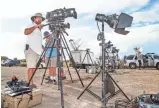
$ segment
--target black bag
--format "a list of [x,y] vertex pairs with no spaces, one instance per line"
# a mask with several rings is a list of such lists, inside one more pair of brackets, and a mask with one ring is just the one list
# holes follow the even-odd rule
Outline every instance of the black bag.
[[25,50],[28,50],[29,49],[29,45],[27,44],[26,43]]

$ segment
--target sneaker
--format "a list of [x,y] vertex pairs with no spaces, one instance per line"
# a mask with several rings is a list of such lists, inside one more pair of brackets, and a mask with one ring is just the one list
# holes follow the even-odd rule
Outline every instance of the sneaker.
[[50,79],[46,82],[44,83],[48,84],[53,84],[54,81]]
[[57,81],[55,80],[53,80],[55,86],[56,84],[57,86]]

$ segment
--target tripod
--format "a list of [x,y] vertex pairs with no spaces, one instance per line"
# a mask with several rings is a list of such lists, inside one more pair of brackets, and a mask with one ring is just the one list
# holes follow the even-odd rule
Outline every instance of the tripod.
[[[56,48],[57,50],[57,60],[58,76],[58,88],[61,92],[61,107],[64,108],[64,104],[63,89],[63,85],[61,77],[61,57],[63,54],[68,70],[72,81],[72,78],[69,70],[68,65],[66,61],[66,56],[65,56],[61,42],[63,42],[64,45],[71,61],[73,65],[76,65],[72,56],[70,52],[69,54],[70,51],[68,45],[64,36],[63,32],[67,34],[68,35],[64,29],[59,27],[57,27],[57,29],[56,27],[54,31],[56,34],[56,39],[54,39],[54,41],[51,47],[48,47],[48,45],[50,44],[46,45],[46,49],[44,50],[43,51],[41,55],[40,56],[39,60],[36,65],[36,67],[33,74],[32,75],[28,83],[28,87],[30,84],[30,83],[34,76],[42,60],[42,56],[43,58],[44,56],[45,55],[48,48],[51,48],[50,54],[48,59],[47,66],[46,66],[44,74],[42,80],[41,85],[42,85],[44,77],[45,77],[46,71],[46,70],[48,67],[49,62],[53,51],[53,48]],[[80,81],[83,87],[84,87],[84,85],[76,68],[75,69],[76,71]],[[52,43],[51,42],[51,37],[49,41],[48,43]],[[55,43],[56,41],[56,47],[54,47]]]
[[[89,61],[88,57],[89,57],[92,63],[91,67],[93,64],[94,64],[90,54],[89,52],[91,51],[88,49],[86,49],[86,53],[79,68],[78,73],[82,67],[82,65],[84,62],[87,55],[87,60]],[[86,68],[86,72],[87,74],[87,70]],[[86,67],[86,66],[85,65],[85,67]]]
[[[107,55],[108,56],[108,52],[106,56],[106,53],[105,54],[106,50],[105,52],[106,49],[105,43],[104,32],[104,22],[102,22],[102,33],[101,33],[102,35],[100,37],[102,49],[102,70],[95,75],[95,76],[92,80],[88,85],[79,96],[77,99],[78,99],[82,96],[85,91],[87,91],[96,98],[100,101],[102,102],[104,108],[105,107],[106,107],[108,100],[117,94],[121,91],[124,96],[130,101],[130,100],[127,96],[115,81],[108,72],[109,68],[108,70],[108,65],[104,65],[106,64],[106,58]],[[102,94],[101,92],[102,96],[102,97],[99,96],[94,93],[90,90],[88,89],[93,82],[99,75],[102,71]],[[119,90],[108,97],[106,96],[108,92],[110,92],[109,86],[112,82],[117,86]]]

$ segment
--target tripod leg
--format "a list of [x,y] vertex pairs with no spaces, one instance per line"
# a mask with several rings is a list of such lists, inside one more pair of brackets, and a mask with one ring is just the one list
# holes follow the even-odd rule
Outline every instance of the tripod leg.
[[[57,46],[56,44],[57,50],[57,60],[58,74],[58,89],[60,89],[61,93],[61,107],[64,108],[64,102],[63,89],[62,77],[61,73],[62,75],[62,65],[61,67],[62,60],[61,59],[62,55],[62,51],[61,47],[62,49],[61,38],[58,36],[60,36],[60,32],[58,30],[57,39]],[[61,54],[60,52],[61,49]]]
[[83,59],[78,71],[79,72],[85,59],[87,54],[88,53],[86,53]]
[[60,75],[59,70],[59,66],[58,68],[58,90],[60,90],[60,76],[59,73]]
[[101,71],[100,72],[99,71],[93,79],[84,90],[79,96],[77,99],[79,99],[88,88],[98,76],[99,75]]
[[94,64],[89,52],[88,53],[89,57],[92,63],[93,64]]
[[62,48],[62,53],[64,57],[67,68],[72,82],[73,83],[72,77],[67,63],[65,55],[63,50]]
[[[41,84],[42,86],[43,82],[47,69],[47,67],[48,67],[51,56],[51,54],[47,62],[47,64],[45,70],[45,71],[42,78]],[[52,51],[51,52],[52,54]]]
[[120,87],[111,76],[108,72],[106,72],[107,74],[115,84],[123,94],[128,100],[130,102],[131,101],[128,97],[123,91]]
[[37,70],[42,60],[41,59],[40,57],[39,60],[33,73],[27,85],[28,86],[29,86]]
[[82,85],[84,88],[84,85],[78,71],[77,70],[76,65],[70,50],[66,40],[62,32],[61,34],[63,35],[59,35],[61,36],[61,39],[63,43],[66,48],[67,53],[70,59],[70,60],[72,63],[77,74]]
[[42,86],[43,82],[47,69],[49,63],[53,50],[54,45],[56,40],[54,39],[53,45],[51,47],[51,52],[50,52],[48,61],[46,67],[45,72],[44,72],[41,84]]
[[63,85],[62,81],[61,68],[58,68],[59,80],[59,87],[60,85],[59,89],[61,90],[61,107],[64,108],[64,103],[63,90]]
[[[46,67],[42,78],[41,85],[43,84],[43,80],[44,80],[47,69]],[[48,62],[47,65],[48,67]],[[48,61],[49,63],[49,60]]]
[[91,57],[90,53],[88,51],[87,53],[92,63],[91,68],[93,64],[94,67],[95,66]]

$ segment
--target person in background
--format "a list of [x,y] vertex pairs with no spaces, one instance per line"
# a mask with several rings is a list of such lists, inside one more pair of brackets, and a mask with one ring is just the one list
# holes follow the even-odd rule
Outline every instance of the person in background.
[[42,16],[42,14],[40,13],[36,13],[35,15],[31,17],[31,19],[32,23],[24,30],[24,34],[27,35],[27,41],[26,46],[24,51],[27,64],[28,80],[28,84],[29,82],[30,81],[30,85],[32,88],[36,88],[36,86],[37,85],[33,84],[33,78],[31,81],[30,80],[35,70],[36,66],[37,63],[43,50],[44,50],[44,48],[42,44],[42,35],[41,30],[43,26],[41,23],[46,19]]
[[141,63],[142,59],[142,55],[138,47],[137,52],[136,56],[137,54],[137,58],[139,65],[139,69],[141,69],[142,61]]
[[[47,31],[44,32],[44,36],[46,43],[45,41],[45,46],[48,47],[46,53],[45,58],[46,56],[46,60],[45,61],[47,65],[49,59],[49,61],[48,67],[49,69],[48,68],[49,73],[49,77],[45,79],[49,81],[45,82],[51,84],[52,83],[57,84],[56,78],[56,74],[57,60],[57,53],[56,44],[56,40],[55,40],[56,38],[56,34],[53,34],[53,37],[52,34],[51,34]],[[50,56],[51,50],[52,49],[52,53],[51,56]],[[53,50],[51,47],[53,46],[54,47]],[[50,57],[50,61],[49,58],[49,56]]]
[[125,54],[124,59],[124,68],[126,68],[126,66],[127,60],[126,62],[127,56]]
[[143,69],[145,69],[148,64],[148,59],[147,61],[148,56],[147,58],[145,54],[143,57]]

